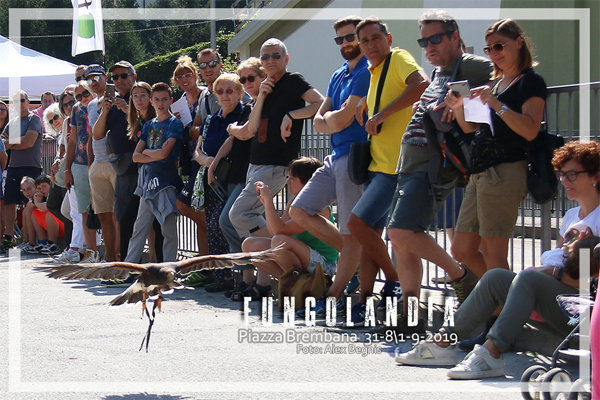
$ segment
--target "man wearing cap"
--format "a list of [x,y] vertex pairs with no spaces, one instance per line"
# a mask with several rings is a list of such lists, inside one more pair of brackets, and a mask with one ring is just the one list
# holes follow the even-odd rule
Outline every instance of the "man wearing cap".
[[110,160],[116,173],[114,203],[116,219],[119,223],[120,243],[120,260],[123,261],[127,255],[128,243],[132,235],[139,204],[139,197],[133,194],[137,185],[137,164],[133,163],[132,156],[136,146],[136,142],[130,140],[127,134],[128,128],[127,117],[130,91],[137,78],[136,71],[132,64],[126,61],[119,61],[108,70],[119,94],[112,98],[104,97],[101,104],[101,112],[93,128],[93,139],[100,140],[107,137],[112,153]]
[[[87,148],[88,152],[89,176],[92,204],[93,209],[100,219],[106,252],[105,261],[117,261],[117,249],[116,230],[114,210],[114,197],[116,177],[116,173],[109,161],[106,145],[106,137],[96,140],[90,135]],[[91,89],[97,96],[88,104],[88,117],[89,125],[93,127],[98,119],[101,111],[99,107],[105,94],[107,78],[105,68],[97,64],[92,64],[85,69],[83,75]]]

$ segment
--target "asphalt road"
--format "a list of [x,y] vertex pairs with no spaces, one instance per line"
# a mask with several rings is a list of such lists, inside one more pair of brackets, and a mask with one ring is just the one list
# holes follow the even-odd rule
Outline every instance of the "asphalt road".
[[[0,327],[0,399],[210,399],[214,398],[265,399],[323,398],[328,399],[368,398],[421,399],[520,399],[519,380],[523,371],[530,365],[548,362],[547,358],[523,353],[506,353],[506,377],[479,381],[451,381],[446,378],[446,368],[419,368],[395,365],[396,344],[392,338],[365,347],[369,331],[365,329],[342,329],[340,316],[336,327],[327,327],[322,319],[313,328],[297,320],[294,327],[284,326],[275,305],[273,325],[265,327],[259,317],[261,303],[252,303],[248,326],[244,322],[241,303],[234,303],[219,293],[211,295],[200,288],[177,290],[163,302],[163,311],[156,316],[148,353],[138,350],[148,325],[147,319],[141,315],[141,306],[108,307],[108,301],[126,289],[100,287],[97,281],[60,281],[48,278],[33,268],[51,262],[41,257],[27,256],[19,259],[0,258],[0,284],[2,320]],[[282,343],[257,343],[239,339],[250,331],[264,334],[262,341],[277,341],[280,334]],[[411,348],[408,342],[400,346],[405,350]],[[347,338],[352,342],[339,343],[340,338]]]

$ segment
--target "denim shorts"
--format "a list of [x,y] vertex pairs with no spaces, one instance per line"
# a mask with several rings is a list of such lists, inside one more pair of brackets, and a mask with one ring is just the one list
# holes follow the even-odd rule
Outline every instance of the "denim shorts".
[[320,263],[323,269],[324,273],[330,276],[330,277],[334,277],[336,272],[336,263],[331,263],[326,261],[324,257],[317,251],[310,247],[310,261],[307,270],[309,273],[313,273],[316,268],[317,263]]
[[394,200],[393,210],[391,214],[389,228],[409,230],[415,232],[422,232],[426,231],[449,195],[455,188],[442,190],[440,200],[436,200],[429,181],[428,172],[417,171],[406,174],[400,174],[398,178],[398,183]]
[[375,172],[369,171],[369,180],[364,186],[364,193],[351,212],[370,226],[382,229],[385,228],[392,203],[397,183],[397,175],[393,174],[387,174],[380,172]]

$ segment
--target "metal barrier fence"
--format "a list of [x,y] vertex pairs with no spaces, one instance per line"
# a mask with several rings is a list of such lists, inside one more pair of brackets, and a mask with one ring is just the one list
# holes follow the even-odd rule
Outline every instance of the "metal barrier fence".
[[[543,251],[552,248],[563,216],[568,209],[576,206],[575,202],[568,200],[561,185],[556,199],[544,205],[537,205],[528,197],[521,203],[516,227],[510,240],[508,262],[517,271],[538,264],[539,256]],[[569,85],[550,87],[547,103],[547,119],[549,131],[562,135],[566,141],[579,139],[578,116],[579,103],[577,95],[583,86],[591,91],[591,110],[597,110],[591,113],[590,130],[589,135],[592,140],[600,140],[600,117],[598,111],[600,107],[600,81],[589,85]],[[302,155],[315,157],[322,160],[331,152],[329,136],[315,131],[311,120],[306,120],[302,142]],[[178,220],[179,251],[184,257],[198,252],[195,223],[182,215]],[[442,288],[444,283],[436,284],[429,283],[433,277],[443,277],[443,271],[427,262],[424,269],[423,286],[431,288]],[[56,151],[56,141],[44,141],[43,151],[44,159],[43,163],[44,171],[49,171]],[[440,228],[432,227],[429,232],[442,246],[449,251],[450,242],[443,222]],[[287,193],[285,189],[277,197],[277,208],[282,211],[287,199]],[[444,204],[443,215],[451,212]]]

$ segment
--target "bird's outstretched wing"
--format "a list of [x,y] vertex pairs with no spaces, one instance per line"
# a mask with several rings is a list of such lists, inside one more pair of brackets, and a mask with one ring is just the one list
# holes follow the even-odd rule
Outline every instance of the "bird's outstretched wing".
[[127,279],[130,273],[139,274],[146,270],[144,266],[132,263],[118,262],[113,262],[109,263],[75,264],[60,265],[56,266],[40,267],[37,269],[48,273],[48,277],[57,279],[76,280],[84,280],[101,279],[106,280]]
[[253,252],[245,252],[216,255],[211,255],[195,257],[180,261],[176,263],[176,271],[182,275],[186,275],[192,272],[200,270],[232,268],[237,265],[243,265],[255,262],[274,261],[277,253],[283,249],[283,243],[277,246],[263,251]]

